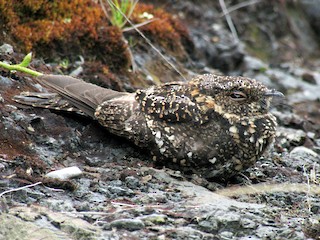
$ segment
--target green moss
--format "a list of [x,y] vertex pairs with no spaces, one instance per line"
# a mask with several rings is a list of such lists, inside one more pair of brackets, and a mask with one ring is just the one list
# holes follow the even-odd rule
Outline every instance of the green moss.
[[272,55],[271,54],[271,48],[269,40],[268,42],[268,37],[255,25],[249,25],[248,28],[250,42],[253,44],[248,44],[246,45],[246,49],[249,53],[249,54],[254,56],[264,61],[268,61]]

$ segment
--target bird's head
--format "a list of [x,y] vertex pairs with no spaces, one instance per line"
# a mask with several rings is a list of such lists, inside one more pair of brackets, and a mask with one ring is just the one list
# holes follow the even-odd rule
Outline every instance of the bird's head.
[[208,106],[211,106],[215,112],[225,116],[233,117],[242,119],[246,117],[257,117],[268,113],[272,97],[283,97],[283,94],[277,91],[268,89],[265,85],[255,80],[244,77],[222,76],[206,74],[208,75],[201,75],[194,80],[200,90],[200,94],[206,96]]

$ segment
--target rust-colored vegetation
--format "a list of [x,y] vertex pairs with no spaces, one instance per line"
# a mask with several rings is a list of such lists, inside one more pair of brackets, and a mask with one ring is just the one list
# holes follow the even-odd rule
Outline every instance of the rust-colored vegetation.
[[[117,72],[129,68],[130,60],[128,53],[128,47],[123,38],[122,30],[115,26],[112,26],[97,2],[90,0],[72,0],[68,1],[54,0],[27,0],[23,1],[13,0],[12,1],[0,0],[0,20],[3,24],[0,28],[2,35],[0,33],[0,40],[14,45],[16,49],[26,52],[33,51],[38,56],[44,57],[45,61],[68,59],[74,61],[80,55],[84,56],[86,61],[99,61],[113,72]],[[178,52],[178,55],[185,49],[190,50],[192,45],[188,32],[185,26],[180,22],[178,18],[162,9],[156,8],[152,5],[142,4],[137,4],[132,15],[132,22],[139,23],[146,21],[142,14],[152,14],[157,20],[151,23],[145,25],[140,28],[151,39],[172,52]]]
[[189,33],[185,25],[175,16],[171,14],[160,8],[156,8],[152,5],[148,4],[137,4],[135,10],[132,15],[132,19],[134,23],[141,23],[146,21],[146,18],[143,17],[149,15],[147,14],[151,14],[156,20],[139,28],[143,32],[150,38],[158,43],[167,49],[173,52],[182,50],[184,47],[188,52],[193,46],[192,41],[190,38]]
[[98,59],[107,64],[111,69],[118,70],[127,66],[128,62],[128,57],[126,51],[127,46],[122,39],[122,31],[116,27],[110,26],[101,9],[100,5],[91,0],[80,0],[66,1],[54,0],[50,1],[46,0],[33,0],[17,1],[19,0],[8,1],[0,0],[0,21],[3,22],[3,29],[12,40],[15,46],[26,52],[33,51],[46,59],[58,59],[65,58],[74,59],[80,55],[84,55],[87,60]]

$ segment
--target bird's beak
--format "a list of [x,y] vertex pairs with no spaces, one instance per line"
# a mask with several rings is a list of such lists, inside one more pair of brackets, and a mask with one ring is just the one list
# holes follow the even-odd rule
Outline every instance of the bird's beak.
[[273,89],[274,90],[269,90],[264,93],[264,96],[269,97],[274,97],[285,98],[284,94],[280,92]]

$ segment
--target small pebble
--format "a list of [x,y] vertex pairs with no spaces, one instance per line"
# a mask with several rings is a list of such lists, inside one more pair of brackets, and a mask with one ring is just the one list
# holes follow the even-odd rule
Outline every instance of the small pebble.
[[0,163],[0,172],[1,172],[6,169],[6,166],[4,164]]
[[11,55],[14,51],[13,52],[13,47],[10,45],[6,43],[0,46],[0,54],[7,54]]
[[295,147],[290,153],[290,157],[307,157],[308,155],[314,157],[318,157],[318,154],[312,150],[307,148],[303,146],[297,146],[299,147]]
[[50,172],[46,174],[46,177],[51,178],[59,179],[61,180],[65,180],[76,177],[80,176],[82,173],[82,171],[77,167],[76,166],[72,167],[64,168],[62,169]]
[[111,228],[124,229],[131,231],[139,230],[144,228],[145,227],[144,222],[138,219],[119,219],[111,222],[110,225]]

